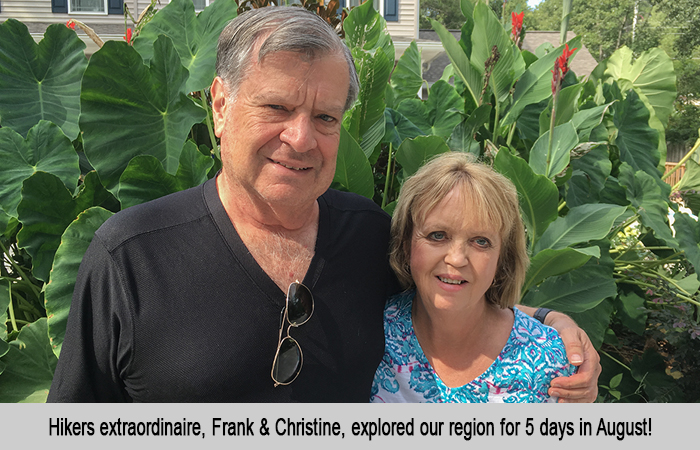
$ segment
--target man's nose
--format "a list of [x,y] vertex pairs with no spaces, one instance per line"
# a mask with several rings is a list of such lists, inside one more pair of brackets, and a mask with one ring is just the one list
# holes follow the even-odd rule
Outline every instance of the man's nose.
[[297,152],[306,152],[316,147],[315,130],[312,119],[304,114],[295,114],[286,124],[285,128],[280,135],[280,139],[285,143],[292,147]]

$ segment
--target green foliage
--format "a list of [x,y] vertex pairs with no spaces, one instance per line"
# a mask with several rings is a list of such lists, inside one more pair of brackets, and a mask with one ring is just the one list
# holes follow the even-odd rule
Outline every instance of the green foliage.
[[[534,54],[520,51],[510,39],[509,20],[501,21],[502,3],[493,8],[463,0],[460,5],[462,37],[457,41],[438,20],[431,21],[452,63],[443,80],[432,85],[425,100],[417,95],[423,83],[418,48],[412,43],[394,68],[394,48],[385,23],[369,1],[351,11],[343,26],[362,83],[358,101],[344,116],[333,187],[370,197],[390,213],[404,181],[432,156],[449,151],[469,152],[512,180],[519,192],[531,263],[522,294],[523,304],[551,307],[572,314],[603,354],[602,399],[609,401],[688,401],[700,399],[700,392],[691,386],[700,369],[689,357],[700,341],[698,278],[695,271],[700,263],[700,224],[669,201],[670,187],[661,180],[659,168],[664,160],[664,127],[674,120],[675,77],[670,60],[662,50],[608,52],[589,80],[579,81],[570,73],[553,96],[551,72],[564,47]],[[5,163],[0,171],[0,248],[5,258],[0,279],[0,401],[43,401],[60,351],[78,265],[97,228],[115,211],[202,183],[220,168],[217,143],[212,141],[206,87],[214,76],[214,37],[235,11],[230,0],[218,0],[196,17],[189,1],[173,0],[141,28],[133,48],[124,42],[108,42],[87,61],[75,33],[62,26],[51,26],[37,47],[22,24],[11,20],[0,26],[0,153]],[[680,186],[688,200],[700,189],[700,170],[691,161]],[[648,339],[660,346],[642,351]],[[577,37],[568,46],[578,48],[582,41]],[[8,106],[23,103],[32,107],[21,109]],[[19,57],[19,48],[35,57]],[[674,212],[673,230],[667,216]],[[680,381],[669,382],[668,371]]]

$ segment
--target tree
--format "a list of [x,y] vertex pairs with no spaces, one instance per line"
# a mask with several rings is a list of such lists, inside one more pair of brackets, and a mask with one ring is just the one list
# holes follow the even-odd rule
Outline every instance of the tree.
[[[429,19],[434,19],[449,29],[460,29],[465,21],[460,5],[461,0],[421,0],[420,5],[420,29],[432,29]],[[493,0],[488,3],[500,19],[505,5],[505,15],[509,20],[511,12],[531,11],[527,4],[527,0],[512,0],[505,3],[499,0]]]
[[[640,53],[659,44],[658,29],[648,25],[648,19],[651,15],[653,6],[648,0],[592,0],[586,3],[578,2],[573,3],[569,21],[569,29],[582,37],[582,41],[597,60],[602,60],[608,57],[617,49],[625,45]],[[533,13],[526,18],[526,24],[537,30],[559,30],[562,16],[562,0],[545,0],[535,8]]]

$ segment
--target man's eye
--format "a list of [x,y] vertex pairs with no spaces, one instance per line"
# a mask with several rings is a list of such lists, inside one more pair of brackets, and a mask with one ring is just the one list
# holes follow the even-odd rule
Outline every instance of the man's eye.
[[437,232],[432,232],[428,234],[428,238],[431,240],[436,241],[440,241],[445,239],[446,238],[446,234],[445,233],[440,231],[435,231]]
[[325,114],[322,114],[318,117],[325,122],[330,123],[331,123],[337,120],[333,117]]
[[285,109],[283,106],[279,105],[269,104],[271,105],[265,105],[269,108],[275,110],[284,111]]

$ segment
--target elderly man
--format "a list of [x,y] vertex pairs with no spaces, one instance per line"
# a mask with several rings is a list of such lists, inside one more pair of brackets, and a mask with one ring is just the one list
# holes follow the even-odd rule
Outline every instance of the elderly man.
[[[300,8],[269,8],[246,12],[226,26],[218,44],[217,76],[211,88],[216,133],[221,139],[222,172],[215,178],[195,188],[119,212],[98,230],[81,264],[63,348],[48,401],[111,401],[368,402],[374,371],[383,355],[382,309],[386,296],[398,288],[386,261],[390,218],[369,199],[328,189],[334,176],[342,117],[357,96],[358,80],[348,49],[322,20]],[[571,334],[573,353],[585,356],[587,367],[576,377],[557,380],[569,389],[554,394],[576,400],[593,400],[598,367],[597,355],[579,329],[564,315],[554,315],[564,337]]]

